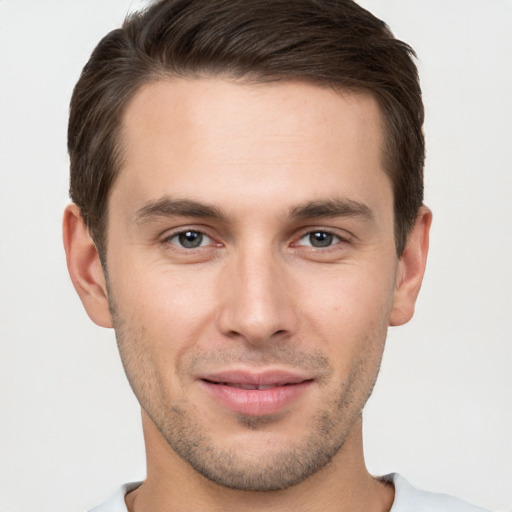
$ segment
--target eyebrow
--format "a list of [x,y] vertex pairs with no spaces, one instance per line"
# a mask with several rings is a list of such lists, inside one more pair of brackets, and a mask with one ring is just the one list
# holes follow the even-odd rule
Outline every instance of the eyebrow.
[[[144,223],[156,218],[178,216],[220,220],[227,221],[225,214],[213,205],[192,200],[184,199],[175,199],[168,197],[164,197],[150,202],[135,212],[134,219],[136,223]],[[340,217],[361,217],[366,220],[372,220],[374,216],[372,211],[365,203],[344,198],[318,201],[309,201],[294,207],[289,211],[289,217],[297,219]]]
[[337,199],[317,201],[310,201],[292,208],[291,213],[291,217],[301,219],[323,217],[361,217],[366,220],[374,220],[374,215],[371,209],[365,203],[344,198],[342,199]]
[[136,223],[143,223],[159,217],[165,217],[178,216],[211,219],[225,220],[225,215],[219,209],[212,205],[206,204],[191,200],[179,199],[174,199],[167,197],[150,202],[135,212],[134,218]]

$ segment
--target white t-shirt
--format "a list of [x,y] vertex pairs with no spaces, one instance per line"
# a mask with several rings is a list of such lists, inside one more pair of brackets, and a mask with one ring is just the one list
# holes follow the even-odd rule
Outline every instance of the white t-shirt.
[[[391,474],[384,477],[383,480],[392,481],[395,487],[395,496],[393,504],[389,512],[487,512],[483,509],[472,505],[448,495],[433,493],[417,490],[402,477],[398,474]],[[125,495],[132,490],[138,487],[141,483],[137,482],[124,485],[106,502],[92,509],[88,512],[128,512],[125,502]]]

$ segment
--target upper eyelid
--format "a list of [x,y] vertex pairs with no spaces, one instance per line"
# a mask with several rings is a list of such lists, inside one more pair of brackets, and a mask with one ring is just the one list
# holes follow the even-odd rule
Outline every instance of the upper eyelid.
[[[210,235],[203,230],[189,228],[185,228],[166,232],[160,239],[159,244],[168,250],[179,253],[192,255],[197,253],[211,250],[213,248],[223,245]],[[178,240],[172,240],[183,234],[188,232],[195,232],[200,234],[208,239],[206,244],[195,247],[185,247],[180,244]]]
[[191,232],[199,234],[206,237],[212,240],[212,236],[211,236],[207,233],[203,231],[195,229],[184,229],[186,230],[182,230],[171,233],[164,237],[164,239],[171,239],[183,234],[189,233]]
[[294,239],[299,240],[305,236],[318,232],[327,233],[335,236],[343,240],[349,241],[354,238],[354,235],[345,229],[340,228],[326,227],[307,227],[299,231],[299,234]]
[[[188,251],[193,250],[197,250],[202,249],[216,243],[209,235],[203,233],[196,230],[185,230],[187,231],[178,232],[170,236],[166,239],[170,243]],[[179,239],[180,235],[190,232],[198,233],[202,238],[200,244],[196,247],[183,247]],[[176,242],[173,242],[173,239],[176,239]],[[203,242],[207,242],[204,244],[203,246]]]
[[[185,251],[189,252],[209,249],[213,246],[219,245],[217,239],[204,230],[195,228],[190,228],[189,227],[164,231],[164,233],[158,236],[157,240],[159,245],[166,246],[172,246],[171,248],[176,251]],[[186,248],[182,246],[176,238],[176,237],[187,232],[195,232],[200,234],[209,239],[207,244],[193,248]]]
[[300,239],[304,238],[306,236],[318,233],[322,233],[330,235],[341,239],[345,238],[340,234],[331,230],[319,229],[315,229],[313,230],[309,230],[303,233],[299,238]]
[[321,231],[317,230],[315,231],[306,233],[302,236],[296,239],[297,240],[290,245],[297,248],[301,247],[312,248],[316,250],[321,250],[325,251],[331,249],[339,247],[340,244],[347,244],[351,242],[348,239],[333,233],[325,231],[320,232],[327,233],[334,236],[332,237],[336,237],[332,244],[321,247],[313,246],[315,245],[301,244],[300,242],[309,235]]
[[196,232],[206,236],[212,239],[216,238],[211,234],[211,230],[204,227],[190,226],[181,226],[176,228],[170,228],[165,230],[160,234],[160,238],[162,238],[162,240],[166,240],[187,232]]

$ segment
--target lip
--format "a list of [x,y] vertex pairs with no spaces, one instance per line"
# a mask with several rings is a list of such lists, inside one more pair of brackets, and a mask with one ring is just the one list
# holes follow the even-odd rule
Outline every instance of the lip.
[[251,416],[260,416],[278,413],[300,398],[313,383],[313,378],[288,371],[276,370],[269,370],[261,372],[256,372],[240,370],[230,370],[199,377],[199,382],[208,394],[219,403],[236,413]]

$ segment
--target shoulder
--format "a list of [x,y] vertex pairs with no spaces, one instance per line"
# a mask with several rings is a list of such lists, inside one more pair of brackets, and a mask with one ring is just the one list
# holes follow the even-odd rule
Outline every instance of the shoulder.
[[[463,501],[448,495],[428,492],[419,490],[415,488],[401,476],[397,474],[390,474],[381,479],[393,483],[395,487],[395,498],[390,512],[489,512],[484,509],[469,504]],[[123,485],[109,500],[91,510],[88,512],[127,512],[125,501],[125,495],[139,486],[142,482],[136,482]]]
[[125,502],[125,495],[129,492],[140,486],[142,482],[132,482],[124,485],[120,487],[116,493],[108,500],[102,504],[95,507],[88,512],[128,512]]
[[422,491],[415,488],[401,476],[397,474],[393,474],[383,477],[385,481],[393,482],[395,489],[395,499],[390,512],[490,512],[481,508],[467,503],[454,497],[444,494],[434,493]]

